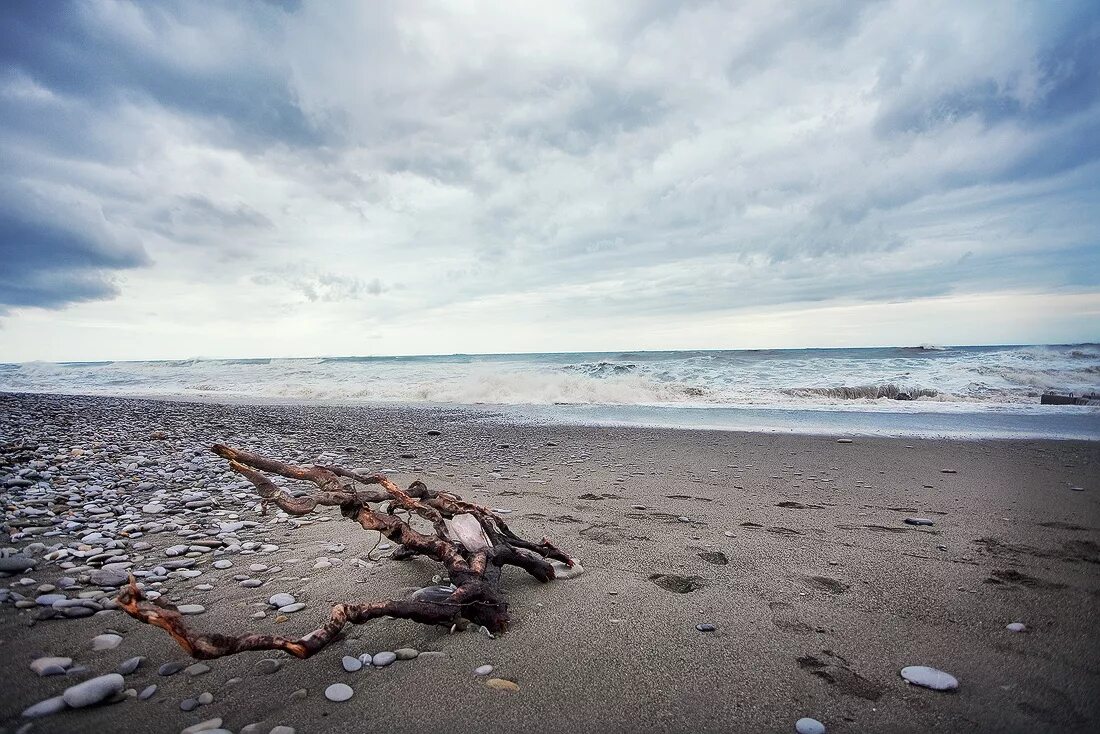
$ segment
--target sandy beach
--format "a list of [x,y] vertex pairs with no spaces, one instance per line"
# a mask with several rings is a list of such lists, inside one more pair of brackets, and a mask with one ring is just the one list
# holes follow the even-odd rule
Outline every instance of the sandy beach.
[[[99,398],[0,394],[0,476],[5,504],[0,545],[35,561],[35,567],[0,579],[1,732],[175,732],[215,718],[229,731],[364,732],[790,732],[804,715],[825,723],[829,732],[1094,731],[1100,728],[1100,633],[1095,616],[1100,590],[1100,443],[1044,440],[980,441],[822,436],[686,430],[508,424],[486,414],[436,409],[223,405]],[[160,665],[189,661],[167,634],[113,609],[88,575],[105,560],[145,571],[171,560],[193,560],[191,579],[172,576],[156,588],[169,600],[205,608],[188,621],[206,631],[304,633],[326,620],[331,603],[394,598],[431,583],[442,567],[425,559],[392,560],[374,532],[366,532],[327,507],[300,521],[257,513],[255,493],[208,448],[217,441],[303,465],[316,462],[385,472],[402,487],[417,479],[509,513],[511,528],[529,539],[546,536],[584,563],[583,576],[541,584],[514,568],[505,571],[513,628],[500,638],[388,619],[346,629],[345,638],[306,661],[280,653],[247,653],[209,661],[207,672],[158,675]],[[29,719],[20,712],[82,680],[109,673],[136,655],[145,658],[124,682],[135,694],[157,685],[146,701],[123,693],[118,701]],[[958,678],[958,691],[941,692],[907,684],[898,671],[912,665],[933,666]],[[401,648],[440,653],[347,673],[340,658]],[[35,596],[84,593],[98,608],[91,616],[68,618]],[[40,677],[29,666],[40,655],[72,658],[70,673]],[[267,601],[284,592],[306,605],[281,621]],[[473,671],[484,664],[519,690],[495,690]],[[208,537],[211,549],[168,556],[165,549]],[[355,695],[339,704],[322,695],[332,683],[347,683]],[[94,637],[117,633],[123,639],[113,649],[93,650]],[[186,713],[180,704],[205,692],[214,700]],[[83,554],[47,558],[59,546]],[[930,519],[930,527],[905,524],[911,517]]]

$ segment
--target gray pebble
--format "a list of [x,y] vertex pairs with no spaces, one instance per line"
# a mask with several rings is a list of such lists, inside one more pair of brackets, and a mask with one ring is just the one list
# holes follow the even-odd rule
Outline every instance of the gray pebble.
[[400,648],[394,651],[398,660],[408,660],[415,659],[420,654],[418,650],[411,648]]
[[185,668],[184,670],[189,676],[193,677],[207,673],[211,670],[210,666],[203,663],[196,663]]
[[282,661],[275,659],[261,659],[257,665],[257,670],[263,674],[272,674],[279,670],[282,666]]
[[374,654],[371,661],[373,666],[380,667],[388,666],[398,658],[394,652],[386,651],[385,651]]
[[492,665],[485,664],[478,667],[474,670],[475,675],[482,676],[487,675],[493,672],[494,668]]
[[174,675],[183,670],[186,666],[186,664],[178,661],[173,661],[161,665],[158,669],[158,674],[165,677]]
[[120,675],[128,675],[136,670],[146,658],[139,656],[128,659],[120,664],[116,670]]
[[935,690],[944,691],[957,689],[959,684],[955,677],[943,671],[928,666],[907,666],[900,671],[901,676],[910,683]]
[[138,695],[138,699],[143,701],[147,700],[153,696],[158,688],[156,684],[152,684],[143,689]]
[[361,670],[364,664],[357,658],[352,656],[344,656],[342,659],[342,666],[346,672],[355,672]]
[[67,688],[62,695],[65,703],[71,708],[81,708],[98,703],[123,690],[125,686],[124,678],[116,672],[91,679]]
[[92,644],[93,650],[99,651],[115,649],[119,646],[123,639],[120,635],[114,634],[101,634],[92,639]]
[[56,696],[39,702],[29,707],[22,712],[22,716],[28,718],[36,718],[57,713],[67,708],[67,706],[62,696]]
[[825,734],[827,728],[819,721],[812,718],[805,717],[798,720],[795,724],[795,729],[798,734]]
[[348,685],[341,683],[337,683],[329,686],[325,689],[324,695],[328,700],[336,702],[341,702],[349,700],[354,694],[353,689]]

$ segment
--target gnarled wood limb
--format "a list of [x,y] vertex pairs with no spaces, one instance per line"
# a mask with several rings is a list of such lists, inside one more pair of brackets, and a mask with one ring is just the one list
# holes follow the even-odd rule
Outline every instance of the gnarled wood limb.
[[[190,630],[175,607],[162,598],[147,600],[134,578],[116,597],[121,608],[139,621],[165,629],[193,658],[208,659],[253,650],[283,650],[302,659],[311,656],[332,642],[346,624],[358,624],[383,616],[408,619],[427,624],[452,625],[464,619],[498,633],[506,631],[509,622],[507,602],[499,590],[500,570],[505,564],[519,567],[543,583],[555,579],[554,567],[546,559],[554,559],[572,567],[575,561],[545,538],[538,544],[518,537],[497,513],[447,492],[434,492],[419,480],[404,491],[383,475],[365,476],[340,467],[323,466],[299,467],[219,444],[212,450],[228,461],[231,468],[252,482],[265,506],[271,502],[290,515],[304,516],[323,506],[339,506],[343,515],[367,529],[376,531],[398,544],[394,559],[424,555],[444,565],[456,590],[443,598],[410,598],[358,604],[335,604],[325,625],[298,639],[255,633],[233,636],[217,633],[200,633]],[[449,533],[445,520],[466,514],[475,517],[491,543],[488,547],[468,548]],[[319,490],[306,497],[294,497],[274,484],[263,472],[313,483]],[[430,535],[420,532],[395,513],[402,509],[431,523],[434,532]],[[389,503],[385,509],[371,505]],[[366,489],[376,484],[381,490]]]

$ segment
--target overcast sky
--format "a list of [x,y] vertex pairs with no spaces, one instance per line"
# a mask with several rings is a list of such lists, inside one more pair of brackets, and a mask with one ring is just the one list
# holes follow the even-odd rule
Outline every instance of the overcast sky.
[[89,2],[0,3],[0,361],[757,347],[1100,341],[1100,2],[927,2],[504,2],[499,4],[391,2]]

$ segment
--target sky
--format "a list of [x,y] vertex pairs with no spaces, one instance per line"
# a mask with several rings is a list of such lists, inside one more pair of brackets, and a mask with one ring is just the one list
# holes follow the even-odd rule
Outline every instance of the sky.
[[876,2],[579,2],[424,3],[420,2],[12,2],[0,3],[0,361],[137,359],[550,351],[1079,342],[1100,339],[1100,2]]

